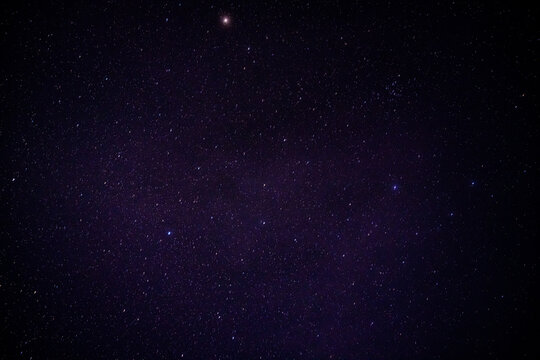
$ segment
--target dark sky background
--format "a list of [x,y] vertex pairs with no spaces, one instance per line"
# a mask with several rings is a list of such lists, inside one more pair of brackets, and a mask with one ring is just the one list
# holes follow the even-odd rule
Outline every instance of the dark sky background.
[[221,2],[183,1],[38,1],[2,2],[0,24],[0,187],[1,205],[0,296],[2,359],[534,359],[539,356],[538,273],[538,165],[535,150],[538,137],[538,15],[524,5],[499,2],[426,2],[266,1]]

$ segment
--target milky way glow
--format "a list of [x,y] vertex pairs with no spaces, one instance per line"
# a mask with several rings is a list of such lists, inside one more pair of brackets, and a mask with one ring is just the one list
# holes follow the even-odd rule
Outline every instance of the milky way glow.
[[297,359],[361,360],[366,359],[538,359],[537,326],[538,159],[533,154],[538,140],[538,18],[526,5],[502,2],[362,1],[36,1],[3,1],[0,13],[0,139],[1,163],[0,291],[2,359]]

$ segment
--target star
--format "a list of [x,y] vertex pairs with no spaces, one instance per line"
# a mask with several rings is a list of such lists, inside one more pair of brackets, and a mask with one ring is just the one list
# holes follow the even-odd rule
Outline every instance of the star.
[[230,25],[231,21],[231,18],[228,16],[222,16],[221,19],[222,24],[225,26],[226,26]]

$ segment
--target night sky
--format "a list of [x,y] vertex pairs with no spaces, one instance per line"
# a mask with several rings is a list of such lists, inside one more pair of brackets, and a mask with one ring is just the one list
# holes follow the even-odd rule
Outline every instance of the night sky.
[[538,161],[534,154],[539,141],[538,98],[538,14],[524,5],[499,2],[423,2],[270,1],[223,2],[219,1],[36,1],[2,2],[0,16],[0,314],[1,359],[534,359],[539,356],[538,267]]

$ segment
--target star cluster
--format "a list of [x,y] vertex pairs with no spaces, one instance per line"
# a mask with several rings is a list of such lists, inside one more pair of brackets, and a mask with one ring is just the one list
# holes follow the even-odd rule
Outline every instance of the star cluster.
[[2,205],[0,295],[2,310],[2,359],[376,359],[535,358],[538,313],[535,309],[538,257],[534,247],[537,236],[536,158],[533,149],[538,140],[537,58],[538,38],[533,10],[472,3],[258,2],[75,1],[2,4],[0,91],[1,197]]

